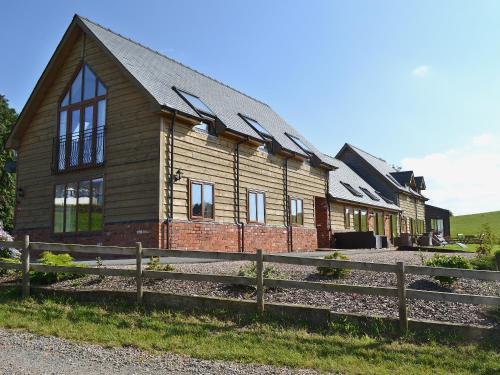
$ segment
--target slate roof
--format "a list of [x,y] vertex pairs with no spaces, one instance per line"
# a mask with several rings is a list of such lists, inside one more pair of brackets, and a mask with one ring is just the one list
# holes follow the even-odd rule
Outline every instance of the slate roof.
[[396,172],[391,172],[390,174],[397,180],[399,184],[403,186],[409,184],[410,184],[413,173],[412,171],[400,171]]
[[[387,203],[380,195],[376,193],[375,189],[371,186],[351,169],[350,167],[340,160],[324,154],[323,158],[328,159],[328,163],[339,169],[329,172],[329,194],[332,198],[376,207],[387,209],[400,211],[401,209],[395,204]],[[362,193],[361,197],[353,195],[341,182],[350,184],[353,188]],[[375,196],[381,199],[378,201],[372,199],[360,189],[362,188],[366,189]]]
[[[346,143],[338,155],[340,154],[345,147],[349,147],[351,149],[375,169],[392,185],[399,191],[405,192],[424,199],[428,199],[421,194],[409,187],[398,181],[393,174],[402,173],[395,168],[396,167],[390,165],[383,159],[375,156],[369,153],[350,144]],[[413,171],[406,171],[403,173],[409,173],[413,174]]]
[[201,73],[153,50],[120,35],[81,16],[75,16],[76,20],[81,22],[123,66],[151,95],[159,104],[195,117],[200,117],[173,89],[173,87],[186,91],[199,97],[230,130],[258,139],[262,139],[259,134],[240,117],[240,113],[257,121],[268,131],[283,148],[301,155],[307,156],[302,149],[289,139],[285,133],[297,137],[306,144],[313,153],[321,159],[321,153],[301,134],[284,120],[266,104]]

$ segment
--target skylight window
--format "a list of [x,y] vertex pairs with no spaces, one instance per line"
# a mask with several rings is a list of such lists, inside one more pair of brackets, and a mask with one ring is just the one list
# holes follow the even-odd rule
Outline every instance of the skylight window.
[[273,138],[273,136],[258,122],[257,121],[247,117],[243,115],[240,116],[258,133],[263,137],[266,138]]
[[208,115],[214,117],[215,117],[215,115],[211,109],[198,97],[181,90],[176,90],[178,93],[196,112],[206,115]]
[[341,183],[349,192],[355,196],[359,197],[363,197],[363,194],[358,191],[355,189],[349,184],[341,181]]
[[312,153],[312,152],[299,138],[286,133],[287,136],[300,148],[305,152],[308,154]]
[[380,201],[380,198],[375,195],[367,189],[362,187],[359,187],[368,197],[375,201]]
[[390,204],[394,204],[394,202],[388,198],[384,196],[381,192],[377,191],[376,192],[386,203]]

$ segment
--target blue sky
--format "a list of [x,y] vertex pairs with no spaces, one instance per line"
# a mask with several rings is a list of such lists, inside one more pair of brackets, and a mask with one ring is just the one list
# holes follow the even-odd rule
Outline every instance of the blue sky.
[[[0,61],[0,90],[19,112],[74,14],[78,13],[180,61],[267,103],[325,152],[335,154],[346,141],[393,162],[427,176],[428,194],[432,203],[450,208],[458,214],[500,209],[500,199],[496,194],[500,181],[500,142],[500,2],[492,1],[246,1],[126,1],[116,2],[66,1],[3,2],[0,16],[2,55]],[[474,189],[467,191],[470,180],[459,180],[461,194],[457,195],[456,174],[465,175],[469,172],[456,160],[476,160],[482,164],[480,170],[472,166],[479,178]],[[481,200],[472,194],[477,191],[483,192]],[[446,165],[448,177],[441,176]]]

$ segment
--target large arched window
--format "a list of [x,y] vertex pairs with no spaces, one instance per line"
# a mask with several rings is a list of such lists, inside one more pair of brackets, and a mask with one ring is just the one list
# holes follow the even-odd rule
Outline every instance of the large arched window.
[[55,143],[55,159],[56,171],[62,171],[72,169],[89,167],[101,165],[104,161],[104,133],[106,114],[106,96],[107,90],[103,83],[99,80],[89,66],[85,64],[76,75],[60,103],[59,110],[58,136]]

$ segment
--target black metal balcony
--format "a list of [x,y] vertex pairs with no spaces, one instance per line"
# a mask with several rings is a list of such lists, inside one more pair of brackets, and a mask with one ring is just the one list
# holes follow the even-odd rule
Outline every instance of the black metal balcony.
[[95,129],[91,129],[87,131],[54,138],[53,143],[53,163],[52,167],[53,173],[61,173],[74,170],[101,166],[104,162],[104,154],[105,134],[104,127],[100,127]]

